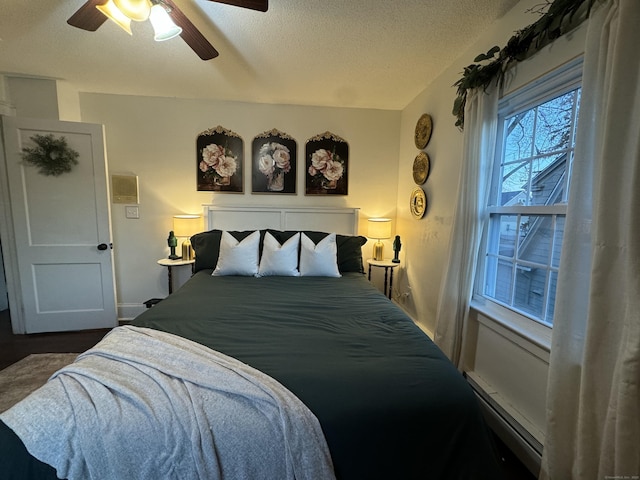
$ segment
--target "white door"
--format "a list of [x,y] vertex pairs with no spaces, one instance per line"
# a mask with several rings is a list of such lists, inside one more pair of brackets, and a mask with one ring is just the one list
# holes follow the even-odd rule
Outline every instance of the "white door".
[[[13,287],[21,291],[14,298],[19,299],[24,330],[28,333],[112,327],[117,325],[108,189],[103,127],[99,125],[12,117],[1,117],[12,227],[15,243],[17,274]],[[69,172],[56,176],[44,175],[35,167],[24,163],[21,156],[23,147],[34,147],[33,136],[48,134],[65,138],[69,147],[78,152],[78,164]]]

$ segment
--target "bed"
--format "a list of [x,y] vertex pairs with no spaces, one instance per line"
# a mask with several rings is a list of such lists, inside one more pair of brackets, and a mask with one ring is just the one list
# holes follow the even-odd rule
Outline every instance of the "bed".
[[[331,467],[337,479],[458,479],[501,478],[489,435],[475,397],[467,382],[432,341],[402,311],[365,279],[360,250],[367,239],[357,235],[358,209],[318,209],[238,208],[206,206],[207,231],[191,238],[196,255],[195,274],[180,289],[135,319],[133,329],[165,333],[211,349],[252,368],[272,379],[308,408],[317,421],[329,453]],[[0,448],[9,455],[18,478],[53,478],[52,469],[27,453],[21,440],[4,423],[0,424]],[[251,425],[233,440],[236,445],[251,437]],[[226,478],[271,478],[265,475],[226,475]],[[255,261],[253,251],[257,248],[258,276],[251,274]],[[314,478],[332,477],[323,473]]]

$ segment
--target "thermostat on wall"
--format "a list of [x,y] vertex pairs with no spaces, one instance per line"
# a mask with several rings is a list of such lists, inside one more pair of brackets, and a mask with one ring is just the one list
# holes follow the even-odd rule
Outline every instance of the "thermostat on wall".
[[138,186],[138,177],[135,175],[112,175],[112,203],[127,204],[135,204],[139,203]]

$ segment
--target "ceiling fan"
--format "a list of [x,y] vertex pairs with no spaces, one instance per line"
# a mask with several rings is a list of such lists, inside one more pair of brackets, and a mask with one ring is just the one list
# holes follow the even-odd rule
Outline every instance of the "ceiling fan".
[[[172,0],[87,0],[66,22],[72,26],[89,31],[95,31],[109,18],[116,22],[120,27],[131,34],[130,24],[131,20],[138,21],[150,20],[155,30],[155,39],[159,41],[168,39],[179,35],[203,61],[218,57],[218,52]],[[266,12],[268,8],[268,0],[208,0],[220,3]]]

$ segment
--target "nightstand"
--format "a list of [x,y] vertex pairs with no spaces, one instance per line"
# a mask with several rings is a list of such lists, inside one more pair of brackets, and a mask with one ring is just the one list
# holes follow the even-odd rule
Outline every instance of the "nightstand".
[[173,291],[173,287],[172,268],[187,265],[191,265],[193,271],[193,265],[196,260],[186,260],[178,259],[174,260],[166,258],[158,259],[157,263],[162,266],[167,267],[168,271],[168,290],[170,295]]
[[371,280],[371,275],[372,267],[380,268],[384,268],[384,293],[390,300],[392,297],[393,275],[393,269],[401,264],[399,263],[394,263],[391,259],[377,260],[371,259],[367,259],[368,267],[368,279]]

